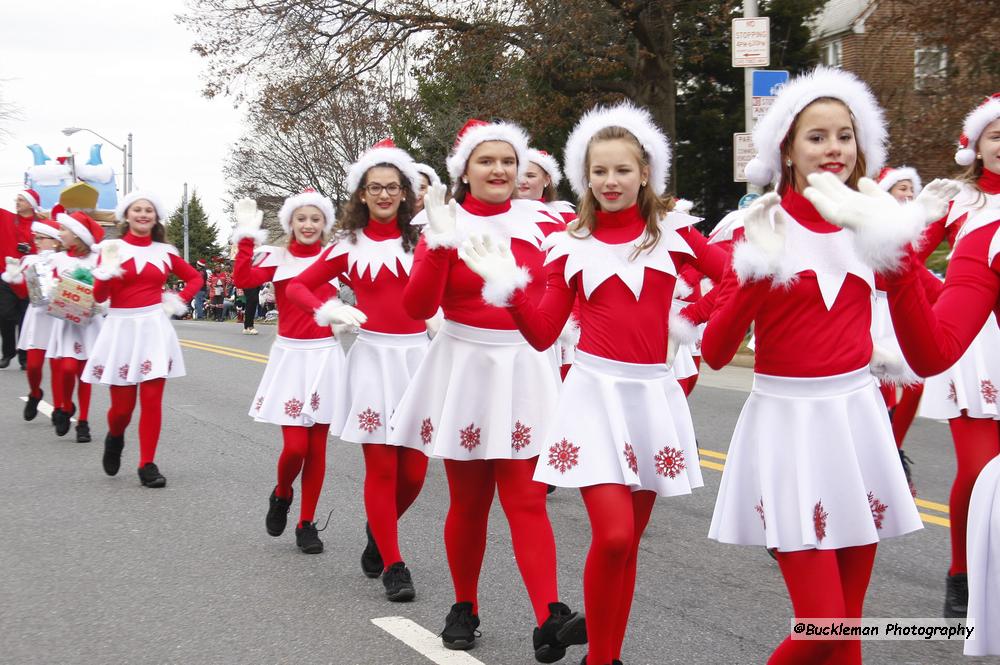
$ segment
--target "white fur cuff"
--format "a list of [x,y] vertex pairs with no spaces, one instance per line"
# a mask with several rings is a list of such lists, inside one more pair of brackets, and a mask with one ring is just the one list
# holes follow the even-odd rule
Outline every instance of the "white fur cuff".
[[187,305],[180,296],[173,292],[164,292],[161,298],[161,303],[164,310],[169,316],[183,316],[187,314],[188,310]]
[[876,272],[887,273],[894,272],[899,266],[908,247],[914,243],[918,243],[924,230],[925,211],[917,201],[902,205],[901,213],[897,218],[882,220],[882,223],[867,225],[860,230],[854,232],[855,246],[862,261]]
[[[314,311],[314,321],[321,327],[333,325],[335,318],[335,312],[346,304],[338,298],[334,298],[327,301]],[[337,323],[340,323],[340,319],[336,318]]]
[[488,304],[498,307],[507,307],[512,296],[517,290],[525,288],[530,281],[530,275],[526,268],[519,266],[514,272],[506,276],[485,281],[482,291],[483,300]]
[[574,316],[570,315],[559,336],[557,341],[566,346],[575,346],[579,343],[580,335],[580,327]]
[[699,333],[698,328],[684,316],[676,312],[672,312],[669,317],[669,337],[679,345],[689,345],[697,342]]
[[779,267],[776,262],[758,247],[747,241],[743,241],[735,245],[732,259],[733,269],[742,285],[749,282],[762,280],[776,276]]
[[459,245],[458,235],[454,232],[441,234],[433,233],[428,225],[424,230],[424,239],[429,249],[457,249]]
[[5,271],[0,275],[0,278],[4,282],[10,284],[20,284],[24,282],[23,273],[19,272],[13,274],[9,272]]
[[264,228],[253,230],[238,227],[234,229],[231,243],[238,244],[241,240],[248,239],[253,239],[255,247],[263,245],[266,241],[268,236],[268,231]]
[[114,278],[119,278],[124,275],[124,271],[120,265],[111,268],[101,265],[99,265],[91,271],[94,278],[104,281],[107,281]]
[[693,288],[682,277],[678,276],[676,280],[673,295],[674,299],[685,299],[693,293]]
[[899,386],[907,386],[922,383],[923,379],[917,376],[899,353],[882,347],[876,344],[873,348],[872,358],[870,364],[870,371],[881,383]]

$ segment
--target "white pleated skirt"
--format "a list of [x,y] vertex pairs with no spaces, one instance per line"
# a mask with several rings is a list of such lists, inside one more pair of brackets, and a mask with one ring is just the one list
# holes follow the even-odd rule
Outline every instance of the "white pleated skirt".
[[[346,356],[346,388],[338,402],[338,412],[333,421],[345,423],[339,432],[331,432],[343,441],[366,444],[387,443],[389,419],[396,409],[427,351],[429,339],[426,333],[406,334],[388,334],[369,331],[362,329]],[[398,444],[426,452],[426,446],[418,439]]]
[[981,470],[973,490],[969,508],[967,532],[968,576],[968,620],[976,626],[975,639],[964,642],[964,655],[971,656],[1000,655],[1000,631],[996,630],[1000,623],[1000,457],[996,457]]
[[724,543],[765,546],[785,551],[809,549],[834,549],[868,544],[921,529],[922,525],[899,461],[887,411],[874,379],[866,367],[846,374],[816,378],[791,378],[755,374],[753,388],[742,411],[732,439],[708,536]]
[[427,353],[390,421],[389,444],[410,445],[416,440],[434,457],[464,461],[478,459],[529,459],[540,454],[539,438],[554,410],[560,383],[555,354],[552,349],[541,352],[534,350],[518,331],[476,328],[446,320],[428,348]]
[[943,373],[926,378],[918,416],[939,420],[946,420],[959,417],[964,409],[969,417],[1000,420],[1000,340],[1000,332],[995,315],[991,313],[983,328],[957,363]]
[[344,424],[335,421],[338,400],[342,399],[346,388],[346,360],[340,341],[331,336],[317,339],[294,339],[278,336],[273,343],[265,370],[252,402],[249,415],[257,421],[274,424],[309,427],[317,423],[331,425],[331,431],[337,431]]
[[17,348],[21,350],[46,349],[48,345],[53,323],[55,319],[46,313],[47,305],[30,305],[26,312],[21,325]]
[[46,346],[46,358],[61,358],[70,357],[79,360],[87,360],[95,347],[104,322],[104,316],[96,313],[85,325],[75,324],[56,317],[49,317],[52,321],[49,339]]
[[666,364],[633,364],[602,358],[578,350],[575,362],[567,377],[545,436],[534,476],[535,481],[562,487],[583,487],[601,484],[624,484],[634,491],[651,490],[662,496],[690,494],[692,489],[703,485],[693,426],[686,398],[676,379]]
[[183,377],[186,373],[183,357],[176,333],[161,305],[156,304],[139,308],[110,308],[90,353],[82,378],[84,382],[108,385],[134,385],[151,379]]

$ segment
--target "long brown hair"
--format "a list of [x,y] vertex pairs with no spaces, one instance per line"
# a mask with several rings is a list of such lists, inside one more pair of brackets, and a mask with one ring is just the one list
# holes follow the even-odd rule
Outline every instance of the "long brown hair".
[[783,194],[790,189],[797,192],[793,166],[788,165],[790,152],[798,127],[798,121],[802,113],[816,103],[825,102],[836,102],[845,108],[848,112],[854,133],[857,152],[856,164],[845,184],[852,189],[857,190],[858,182],[867,172],[867,161],[857,137],[856,120],[850,109],[842,100],[832,97],[819,97],[802,109],[794,118],[780,146],[780,161],[781,171],[779,189],[779,194]]
[[[157,212],[156,221],[151,232],[152,241],[162,243],[166,242],[166,233],[164,225]],[[117,226],[119,237],[123,237],[129,230],[127,219],[123,219]],[[127,214],[128,210],[135,201],[127,207],[122,215],[127,218]]]
[[[656,194],[653,187],[648,184],[640,187],[637,200],[638,209],[646,225],[645,233],[632,258],[644,251],[652,250],[659,241],[661,234],[658,221],[675,207],[675,199],[670,196],[661,197]],[[592,146],[600,141],[623,140],[633,148],[641,170],[649,167],[649,158],[636,137],[624,128],[618,127],[607,127],[594,134],[588,142],[584,167],[589,179],[590,167],[590,151]],[[577,219],[570,223],[568,230],[571,235],[581,238],[592,234],[597,225],[596,212],[601,208],[589,186],[586,194],[581,197],[577,212]]]
[[[370,224],[370,211],[362,200],[362,193],[367,184],[369,169],[364,175],[357,189],[351,195],[338,216],[334,235],[340,238],[347,237],[354,244],[357,240],[357,232]],[[396,218],[396,223],[401,233],[404,252],[412,252],[419,240],[419,230],[411,224],[414,214],[414,196],[411,182],[397,167],[389,163],[381,163],[372,167],[392,168],[399,175],[401,190],[404,196],[400,203]]]

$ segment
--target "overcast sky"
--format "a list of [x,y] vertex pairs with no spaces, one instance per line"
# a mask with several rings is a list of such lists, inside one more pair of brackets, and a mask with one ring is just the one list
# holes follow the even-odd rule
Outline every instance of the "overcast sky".
[[[133,133],[133,176],[135,187],[155,190],[171,210],[180,203],[184,181],[197,189],[212,220],[222,229],[231,225],[221,217],[226,186],[221,171],[226,154],[240,134],[241,115],[228,99],[208,100],[200,96],[202,60],[189,51],[193,37],[173,17],[184,10],[184,0],[159,0],[150,3],[131,0],[45,0],[32,2],[5,2],[0,17],[0,75],[3,98],[17,104],[22,119],[7,125],[12,135],[0,148],[0,208],[13,209],[13,198],[23,186],[24,171],[33,163],[26,145],[38,143],[52,159],[72,149],[86,161],[92,144],[104,141],[84,132],[65,137],[60,130],[67,126],[87,127],[120,144]],[[118,173],[122,167],[122,152],[105,144],[102,158]]]

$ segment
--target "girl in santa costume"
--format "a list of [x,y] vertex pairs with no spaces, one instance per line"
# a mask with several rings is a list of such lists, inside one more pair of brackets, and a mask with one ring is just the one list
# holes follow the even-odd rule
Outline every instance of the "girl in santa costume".
[[[854,189],[862,175],[877,175],[885,160],[887,135],[882,111],[868,87],[848,72],[821,67],[788,83],[752,134],[757,153],[745,171],[754,185],[776,184],[776,191],[759,198],[744,215],[745,240],[734,245],[731,270],[726,276],[703,338],[703,358],[712,368],[721,368],[735,355],[751,322],[756,336],[754,385],[734,432],[708,536],[721,542],[774,548],[797,617],[861,617],[878,541],[922,528],[895,448],[887,411],[869,365],[873,363],[886,374],[888,362],[875,353],[870,332],[875,271],[856,248],[854,234],[831,224],[801,193],[818,174]],[[861,641],[801,641],[788,638],[772,654],[768,663],[861,663]],[[924,215],[932,220],[947,200],[938,198]]]
[[[28,298],[28,289],[22,272],[32,266],[38,277],[42,293],[36,302],[32,302],[24,317],[17,348],[26,352],[26,365],[29,390],[23,416],[29,422],[36,417],[44,392],[41,387],[43,364],[54,318],[46,314],[49,294],[54,283],[53,272],[53,258],[62,247],[59,226],[48,219],[32,223],[33,240],[39,253],[24,256],[20,261],[9,257],[2,278],[19,298]],[[49,365],[54,370],[56,361],[52,360]]]
[[440,178],[434,169],[428,165],[414,162],[414,166],[420,176],[416,187],[417,195],[413,202],[413,213],[414,215],[423,210],[424,204],[424,198],[430,187],[442,184]]
[[260,286],[267,282],[274,283],[277,307],[281,313],[277,337],[272,347],[265,371],[252,402],[249,415],[258,421],[282,426],[283,448],[277,464],[277,483],[270,496],[265,525],[268,533],[275,538],[283,533],[294,494],[293,483],[301,474],[301,496],[300,517],[295,532],[297,545],[303,553],[316,554],[324,550],[313,519],[325,476],[327,437],[335,417],[336,403],[343,391],[344,353],[339,341],[332,334],[331,323],[354,325],[364,321],[364,314],[336,299],[337,289],[327,281],[316,285],[315,297],[332,300],[329,316],[314,320],[311,310],[288,303],[288,292],[291,281],[316,262],[336,220],[330,200],[312,189],[285,199],[278,216],[286,237],[283,246],[264,246],[258,249],[259,259],[254,263],[255,244],[264,242],[266,231],[261,228],[263,213],[250,198],[236,203],[233,241],[238,245],[233,274],[236,285],[242,287]]
[[[960,225],[943,290],[933,307],[916,283],[921,273],[921,257],[909,251],[902,270],[888,276],[889,305],[899,341],[907,361],[920,376],[933,376],[945,371],[951,375],[951,405],[958,411],[949,418],[956,450],[958,471],[951,495],[952,565],[948,577],[944,616],[966,616],[970,585],[978,588],[976,594],[989,588],[978,624],[993,626],[1000,610],[1000,584],[995,566],[989,568],[990,546],[981,539],[973,549],[968,527],[976,508],[969,505],[973,485],[986,464],[1000,453],[1000,425],[996,407],[1000,394],[1000,342],[996,336],[996,317],[1000,309],[1000,92],[972,111],[965,120],[956,162],[969,168],[946,216]],[[883,228],[870,228],[876,219],[896,221],[896,228],[922,230],[909,219],[909,206],[900,206],[892,199],[865,192],[868,196],[834,190],[828,194],[832,206],[844,205],[845,210],[836,212],[836,221],[857,230],[859,237],[887,245],[887,251],[900,252],[906,241],[890,244]],[[984,509],[992,502],[991,491],[984,490]],[[925,401],[931,398],[931,379],[925,388]],[[993,653],[1000,651],[1000,641],[991,639]]]
[[[671,369],[686,397],[692,393],[699,377],[701,358],[701,338],[704,328],[704,321],[697,325],[696,335],[694,341],[679,345],[671,359]],[[702,298],[702,279],[711,283],[710,279],[704,277],[693,264],[689,263],[682,268],[675,283],[671,311],[675,314]],[[674,211],[689,215],[694,203],[686,199],[676,198],[674,204]],[[692,217],[693,223],[701,222],[702,218]],[[700,233],[692,227],[689,232]]]
[[[0,253],[4,258],[19,261],[24,256],[35,253],[36,249],[33,243],[33,224],[40,219],[39,215],[41,211],[40,196],[35,190],[27,189],[18,193],[15,198],[15,212],[0,209]],[[17,353],[16,345],[18,340],[17,330],[21,325],[29,304],[27,298],[18,296],[7,283],[0,283],[0,334],[2,350],[0,357],[0,369],[6,368]],[[22,352],[20,360],[23,369],[25,365],[26,356]]]
[[362,444],[366,470],[364,492],[369,542],[361,558],[363,573],[372,578],[381,576],[387,598],[392,601],[408,601],[416,597],[411,575],[402,558],[398,540],[398,520],[418,496],[424,481],[428,460],[419,437],[403,445],[386,445],[389,419],[426,352],[428,341],[426,322],[409,317],[401,302],[420,232],[411,223],[417,184],[422,177],[411,157],[387,139],[366,152],[347,171],[347,191],[352,193],[337,223],[336,243],[289,285],[288,296],[299,305],[315,312],[318,320],[325,321],[327,310],[338,307],[314,295],[318,288],[336,278],[353,288],[359,308],[367,318],[347,357],[347,388],[338,402],[341,427],[333,435],[344,441]]
[[432,317],[441,306],[445,320],[390,421],[389,444],[409,445],[418,440],[431,455],[444,458],[451,499],[445,524],[445,545],[457,600],[448,615],[441,640],[448,649],[470,649],[474,644],[479,624],[477,586],[485,550],[489,510],[497,491],[510,526],[515,556],[538,623],[533,635],[534,656],[541,662],[554,662],[564,657],[567,646],[586,642],[585,619],[559,601],[555,541],[545,506],[546,486],[532,480],[540,449],[539,436],[554,408],[560,380],[552,352],[537,352],[528,345],[499,299],[482,293],[484,282],[457,257],[459,243],[474,234],[486,234],[513,253],[519,265],[518,279],[536,299],[544,286],[541,224],[553,221],[538,210],[537,202],[512,199],[517,180],[528,164],[528,138],[516,125],[471,120],[461,129],[447,163],[449,175],[455,183],[455,199],[446,206],[444,186],[432,187],[425,199],[425,209],[414,223],[427,219],[402,300],[408,314],[417,321]]
[[666,363],[669,345],[690,341],[694,328],[667,316],[679,268],[689,262],[719,280],[725,267],[723,254],[711,248],[691,226],[696,219],[673,210],[673,200],[665,196],[671,154],[668,141],[646,111],[625,103],[610,108],[600,107],[585,114],[571,134],[566,145],[566,166],[573,188],[580,198],[579,216],[566,231],[550,235],[543,245],[548,250],[544,297],[540,301],[530,292],[538,277],[528,284],[508,249],[488,237],[467,239],[460,251],[465,264],[484,278],[483,296],[503,305],[526,339],[537,349],[548,349],[563,328],[575,302],[580,302],[581,337],[575,360],[551,417],[541,431],[541,456],[534,477],[539,482],[580,489],[591,521],[592,541],[583,575],[590,651],[582,663],[592,665],[619,663],[633,595],[638,547],[657,496],[683,495],[702,485],[693,428],[685,397]]
[[[98,268],[94,270],[94,300],[109,303],[108,313],[81,378],[87,383],[109,385],[111,403],[108,413],[108,427],[102,464],[105,472],[113,477],[119,471],[125,433],[138,399],[140,405],[138,477],[144,487],[163,488],[167,483],[154,461],[162,420],[162,402],[167,378],[181,377],[186,373],[178,339],[169,317],[186,314],[187,304],[201,287],[202,279],[197,270],[182,259],[174,247],[164,242],[166,209],[154,193],[136,190],[122,197],[114,214],[122,223],[119,228],[122,238],[103,242]],[[162,290],[171,272],[186,283],[180,295]]]

